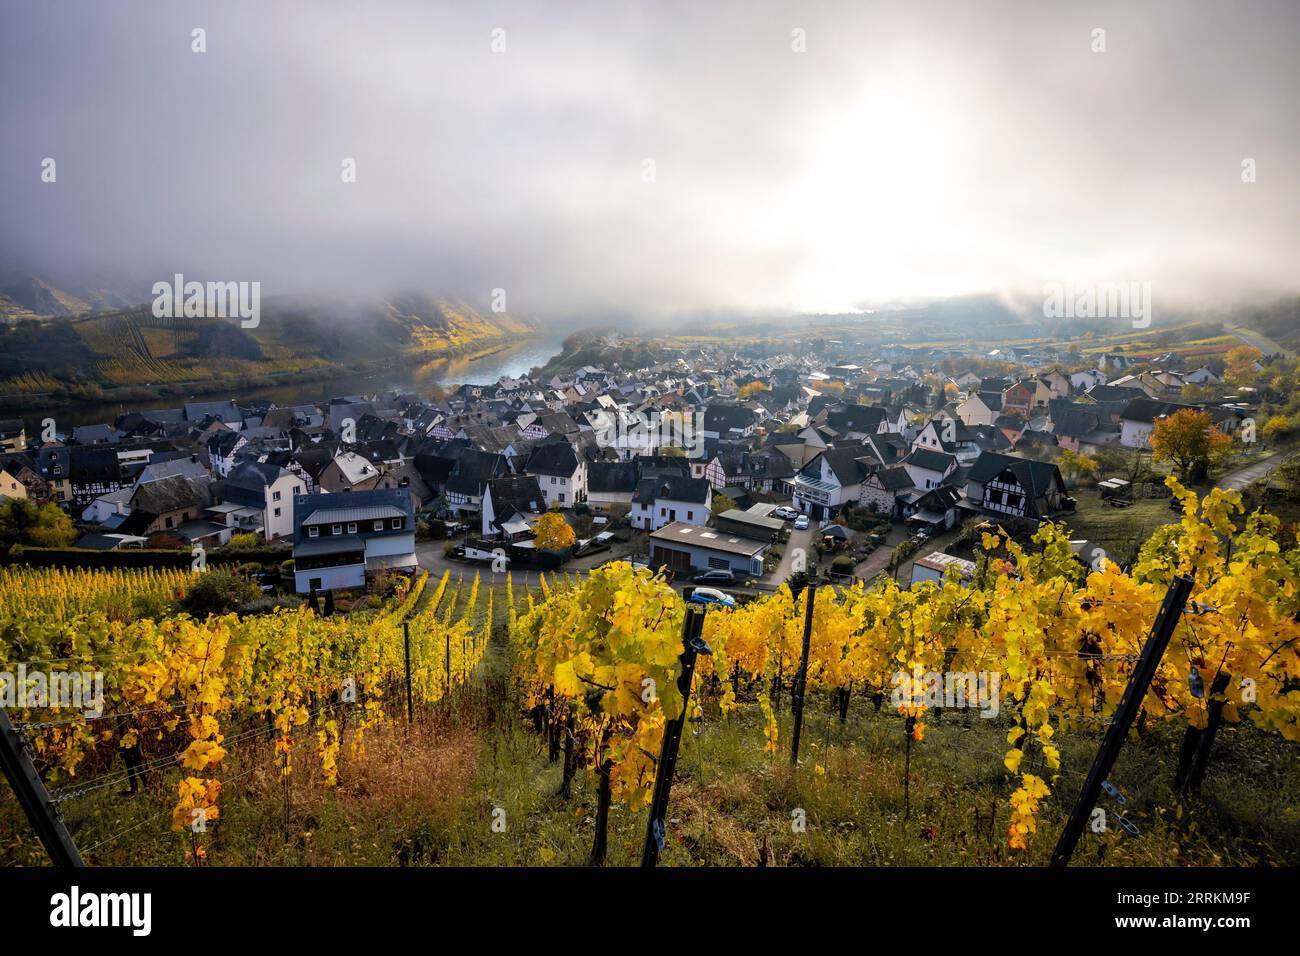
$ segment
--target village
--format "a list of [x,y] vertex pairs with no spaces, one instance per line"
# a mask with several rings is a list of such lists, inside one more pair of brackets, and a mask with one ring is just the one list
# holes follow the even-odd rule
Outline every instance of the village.
[[1151,529],[1170,518],[1166,473],[1195,484],[1243,488],[1282,465],[1296,418],[1287,416],[1294,360],[1243,344],[1190,363],[1184,354],[1087,353],[1044,344],[983,350],[818,341],[814,349],[649,342],[640,351],[655,361],[634,369],[616,362],[439,390],[436,396],[391,392],[281,407],[265,401],[205,401],[164,410],[131,412],[39,441],[18,419],[0,423],[0,496],[63,510],[72,533],[11,538],[8,561],[97,566],[192,563],[225,554],[275,595],[361,590],[392,572],[475,564],[525,574],[586,570],[613,559],[653,567],[678,584],[703,584],[742,598],[815,573],[842,584],[887,575],[905,583],[973,573],[972,550],[978,530],[997,524],[1027,539],[1043,520],[1066,523],[1079,561],[1130,563]]

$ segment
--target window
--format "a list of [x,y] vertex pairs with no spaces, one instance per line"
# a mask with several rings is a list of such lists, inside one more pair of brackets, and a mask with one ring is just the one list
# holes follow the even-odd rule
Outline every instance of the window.
[[277,490],[273,492],[273,501],[277,501],[281,500],[281,491]]
[[281,508],[275,508],[273,513],[276,518],[281,517]]
[[563,503],[565,498],[565,494],[563,492],[559,492],[557,496],[557,500],[561,503]]
[[693,513],[692,509],[687,511],[687,516],[686,516],[688,521],[693,520]]
[[333,535],[338,535],[342,533],[342,528],[340,524],[336,524],[332,526],[331,533]]
[[348,523],[348,534],[355,534],[357,531],[357,523]]
[[373,531],[382,531],[384,526],[382,520],[376,520],[373,524]]
[[556,477],[552,476],[550,479],[550,484],[554,485],[558,482],[557,481]]
[[729,570],[730,568],[729,561],[725,558],[710,556],[708,559],[708,565],[710,569]]
[[399,518],[393,518],[390,526],[392,530],[398,530],[402,529],[403,525],[403,519]]
[[666,507],[661,507],[661,517],[666,516],[667,512],[667,511]]
[[310,526],[308,529],[308,537],[315,538],[319,536],[319,526]]

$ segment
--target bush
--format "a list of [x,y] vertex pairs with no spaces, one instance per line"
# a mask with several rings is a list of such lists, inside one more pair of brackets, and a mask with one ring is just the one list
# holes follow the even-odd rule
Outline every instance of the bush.
[[181,608],[197,618],[203,618],[210,614],[220,614],[236,611],[263,598],[259,588],[241,575],[227,570],[214,570],[203,573],[191,587],[180,603]]
[[258,543],[257,533],[249,532],[233,534],[228,542],[227,547],[234,550],[248,550],[256,547]]
[[831,563],[831,573],[839,575],[851,575],[854,569],[855,563],[852,557],[846,554],[842,554],[835,557]]

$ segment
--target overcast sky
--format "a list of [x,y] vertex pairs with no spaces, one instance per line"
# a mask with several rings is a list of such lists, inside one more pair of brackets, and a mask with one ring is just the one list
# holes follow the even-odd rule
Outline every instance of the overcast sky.
[[[892,299],[1002,290],[1039,291],[1045,282],[1149,281],[1164,301],[1246,302],[1300,290],[1300,55],[1300,3],[1284,2],[1063,3],[900,2],[896,3],[630,2],[135,2],[0,0],[0,253],[43,270],[109,270],[146,284],[180,270],[190,278],[262,280],[264,292],[416,288],[486,297],[504,287],[511,311],[578,315],[708,308],[841,310]],[[40,182],[43,158],[56,159],[57,183]],[[191,52],[193,28],[206,29],[207,53]],[[357,182],[341,182],[343,159],[356,159]],[[1254,159],[1257,182],[1242,182],[1244,159]],[[504,30],[504,53],[491,49],[496,28]]]

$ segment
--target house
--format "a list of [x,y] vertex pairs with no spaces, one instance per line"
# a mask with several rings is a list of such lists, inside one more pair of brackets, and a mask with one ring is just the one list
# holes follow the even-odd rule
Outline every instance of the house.
[[489,540],[504,540],[516,542],[532,537],[532,527],[536,520],[547,508],[543,489],[535,477],[526,475],[495,478],[488,482],[483,495],[480,513],[482,538]]
[[24,424],[21,419],[0,420],[0,453],[25,451],[27,447],[27,441]]
[[956,413],[962,422],[968,425],[992,425],[1002,413],[1002,397],[1001,392],[976,392],[970,394],[956,406]]
[[663,475],[656,477],[645,477],[640,480],[632,497],[631,523],[633,527],[645,530],[656,530],[674,522],[703,526],[709,518],[712,504],[712,487],[707,480],[673,475]]
[[1002,392],[1002,409],[1004,414],[1013,414],[1021,417],[1028,418],[1034,403],[1034,391],[1026,382],[1018,381],[1006,387]]
[[248,439],[238,432],[222,429],[215,432],[208,438],[206,446],[213,473],[223,478],[227,476],[234,465],[236,455],[248,445]]
[[1196,385],[1205,385],[1220,384],[1222,381],[1221,377],[1213,372],[1208,366],[1203,365],[1198,368],[1185,374],[1183,378],[1184,383]]
[[611,507],[626,505],[630,510],[633,496],[638,483],[638,466],[635,460],[614,462],[592,462],[587,468],[587,485],[588,505],[594,511],[607,513]]
[[321,471],[317,484],[322,492],[363,491],[374,489],[381,477],[380,469],[367,458],[351,451],[337,453],[333,458]]
[[966,499],[969,504],[989,514],[1039,519],[1065,510],[1067,502],[1065,485],[1058,467],[1052,463],[1010,456],[994,452],[984,452],[966,475]]
[[508,475],[510,471],[508,463],[504,456],[481,451],[474,448],[452,450],[457,456],[447,475],[444,487],[444,499],[449,510],[456,515],[477,513],[481,509],[482,496],[489,480]]
[[649,561],[652,568],[666,567],[680,574],[686,574],[699,570],[728,570],[739,576],[760,576],[763,572],[763,558],[771,543],[750,537],[707,528],[684,522],[673,522],[651,533]]
[[[117,450],[110,446],[72,446],[67,449],[69,491],[72,500],[79,505],[85,505],[102,495],[119,489],[129,481],[123,471]],[[52,464],[57,467],[57,458]]]
[[753,435],[756,425],[756,413],[750,409],[739,405],[713,404],[706,407],[703,420],[703,439],[708,440],[736,440],[748,438]]
[[295,587],[298,593],[365,586],[366,575],[389,569],[413,569],[419,566],[415,550],[415,521],[411,497],[405,489],[373,489],[339,494],[296,495],[293,500],[293,526]]
[[976,571],[976,564],[969,560],[960,558],[941,552],[936,551],[914,560],[911,577],[910,586],[925,581],[933,582],[942,586],[948,578],[950,570],[955,572],[961,586],[968,586],[974,578]]
[[917,447],[902,461],[901,465],[907,473],[912,485],[919,490],[927,490],[938,487],[958,466],[957,458],[951,454],[922,447]]
[[545,498],[545,507],[557,506],[565,509],[587,500],[587,462],[568,441],[550,441],[534,447],[523,468],[523,473],[536,479]]
[[899,496],[915,487],[906,467],[895,465],[876,470],[862,481],[859,502],[873,513],[891,517],[902,517],[898,502]]
[[[745,537],[764,542],[775,542],[786,526],[785,521],[753,510],[743,510],[733,507],[713,517],[713,528],[721,533]],[[774,507],[770,505],[758,507]]]
[[1071,389],[1077,392],[1082,392],[1097,385],[1104,385],[1108,381],[1106,376],[1100,369],[1086,369],[1069,374],[1069,378]]
[[296,496],[308,494],[303,479],[281,466],[253,461],[241,461],[230,473],[223,485],[224,508],[221,512],[226,524],[244,531],[260,531],[267,542],[291,536],[293,532],[293,501]]
[[[145,536],[157,533],[169,533],[188,540],[189,536],[183,533],[183,528],[192,522],[198,522],[200,526],[206,525],[205,512],[214,503],[216,494],[215,479],[209,476],[193,478],[183,474],[138,485],[132,493],[127,506],[127,518],[115,529],[122,533]],[[212,528],[200,527],[196,537],[207,537],[212,534]]]
[[40,474],[34,459],[30,454],[23,453],[7,455],[0,454],[0,469],[8,474],[9,478],[23,488],[23,496],[37,502],[42,503],[50,501],[52,497],[52,490],[49,483]]
[[0,468],[0,499],[27,499],[27,487],[16,477],[7,470]]
[[818,520],[827,520],[846,503],[857,503],[861,495],[861,483],[875,466],[875,456],[863,445],[849,446],[824,450],[806,465],[795,477],[793,500],[794,507]]
[[1065,402],[1053,402],[1049,408],[1049,430],[1053,435],[1059,447],[1078,452],[1090,448],[1097,448],[1119,442],[1120,430],[1114,426],[1101,408],[1095,405]]

